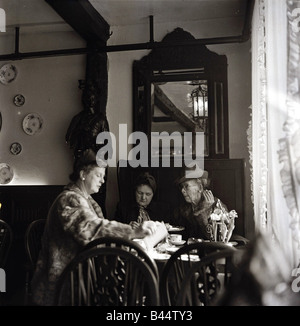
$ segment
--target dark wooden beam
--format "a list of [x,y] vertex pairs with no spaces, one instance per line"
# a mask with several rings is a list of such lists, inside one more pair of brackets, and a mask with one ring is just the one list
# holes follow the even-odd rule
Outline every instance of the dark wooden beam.
[[76,32],[90,44],[94,42],[99,45],[105,45],[110,36],[110,27],[106,21],[90,3],[88,0],[44,0],[76,31]]
[[185,114],[178,108],[176,106],[168,97],[159,86],[155,85],[154,93],[155,97],[154,104],[165,114],[169,116],[175,121],[187,128],[189,130],[195,130],[196,128],[196,123]]

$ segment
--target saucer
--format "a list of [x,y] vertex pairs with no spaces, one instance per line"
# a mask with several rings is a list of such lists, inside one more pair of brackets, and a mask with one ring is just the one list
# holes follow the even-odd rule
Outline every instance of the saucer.
[[234,241],[232,242],[224,243],[227,244],[229,246],[236,246],[238,243]]
[[168,247],[166,250],[167,252],[172,254],[172,253],[176,252],[179,248],[175,246],[173,247]]
[[181,226],[174,226],[170,225],[168,229],[168,232],[179,232],[184,230],[185,228]]
[[186,241],[184,240],[178,241],[174,241],[170,240],[171,243],[176,246],[180,246],[186,243]]
[[170,258],[170,254],[162,253],[154,252],[150,254],[151,258],[155,260],[168,260]]

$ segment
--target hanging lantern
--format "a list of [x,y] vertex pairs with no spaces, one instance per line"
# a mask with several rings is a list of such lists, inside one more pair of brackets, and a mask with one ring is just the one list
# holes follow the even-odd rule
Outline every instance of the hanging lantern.
[[201,129],[204,129],[206,121],[208,117],[208,104],[207,89],[207,85],[205,84],[200,84],[191,92],[191,96],[193,107],[192,117],[195,122],[196,120],[198,124]]

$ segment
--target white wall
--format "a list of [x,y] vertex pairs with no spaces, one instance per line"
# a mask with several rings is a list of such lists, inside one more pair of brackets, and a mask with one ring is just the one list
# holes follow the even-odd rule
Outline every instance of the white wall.
[[[78,79],[84,79],[85,73],[85,56],[77,55],[46,58],[28,59],[0,62],[1,66],[7,63],[12,63],[17,69],[18,74],[15,80],[7,85],[0,84],[1,111],[3,123],[0,133],[0,162],[9,164],[14,172],[14,178],[8,185],[22,185],[41,184],[60,185],[68,182],[68,176],[72,169],[72,152],[65,143],[65,135],[72,117],[81,110],[81,92],[78,88]],[[73,31],[63,33],[37,33],[20,35],[20,52],[32,52],[85,46],[82,41]],[[32,112],[38,113],[43,118],[43,127],[40,133],[33,135],[28,135],[23,131],[22,122],[25,116]],[[0,39],[1,45],[1,54],[13,52],[13,37],[1,35]],[[18,155],[12,155],[9,149],[12,142],[19,142],[22,146],[22,152]],[[25,104],[20,107],[14,106],[13,99],[16,94],[22,94],[25,98]]]

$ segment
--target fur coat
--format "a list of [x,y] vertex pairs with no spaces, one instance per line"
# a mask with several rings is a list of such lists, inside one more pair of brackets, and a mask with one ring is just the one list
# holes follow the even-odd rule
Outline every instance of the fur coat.
[[53,305],[57,282],[61,274],[65,268],[70,262],[88,242],[102,236],[118,236],[131,238],[133,231],[129,225],[105,219],[102,213],[101,207],[97,203],[91,196],[85,198],[82,192],[75,184],[71,183],[65,187],[61,194],[56,198],[49,211],[44,233],[42,239],[42,246],[31,285],[32,289],[32,300],[34,305],[49,306]]

